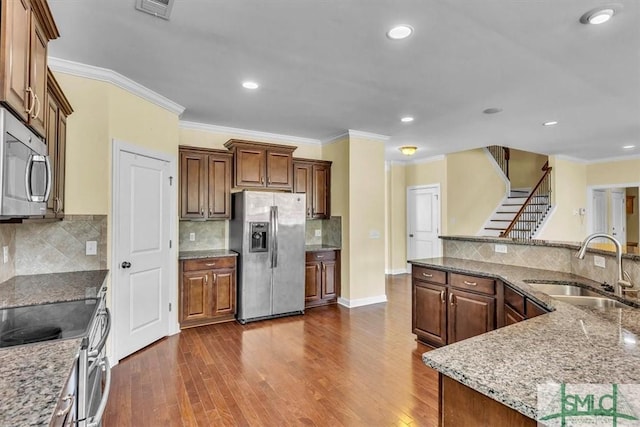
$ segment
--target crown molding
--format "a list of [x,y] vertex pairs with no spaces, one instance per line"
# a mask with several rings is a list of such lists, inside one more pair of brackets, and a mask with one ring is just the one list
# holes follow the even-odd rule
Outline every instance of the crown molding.
[[144,99],[181,117],[186,108],[179,104],[112,70],[71,61],[53,57],[48,57],[48,65],[53,71],[91,79],[110,83]]
[[248,138],[261,139],[272,141],[286,142],[296,144],[319,145],[323,143],[317,139],[307,138],[288,135],[264,132],[245,129],[215,125],[196,122],[184,121],[180,121],[179,124],[180,128],[185,129],[202,131],[211,133],[236,135]]
[[612,162],[629,161],[636,160],[640,159],[640,154],[635,154],[637,155],[624,156],[620,156],[605,158],[594,160],[586,161],[587,165],[603,163]]
[[389,140],[390,136],[361,131],[349,129],[347,134],[350,138],[353,137],[380,141],[385,142]]
[[561,160],[582,164],[589,164],[589,161],[575,157],[567,155],[562,154],[558,154],[556,155],[550,155],[547,157],[555,157]]
[[444,154],[440,155],[437,155],[424,158],[414,159],[404,161],[405,164],[421,164],[428,163],[445,160],[446,156]]
[[349,133],[348,132],[344,132],[344,133],[322,140],[321,143],[322,145],[326,145],[334,143],[349,137]]

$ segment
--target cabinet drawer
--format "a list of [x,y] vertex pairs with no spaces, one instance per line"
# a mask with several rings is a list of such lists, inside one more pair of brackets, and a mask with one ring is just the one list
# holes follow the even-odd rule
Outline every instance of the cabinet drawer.
[[495,280],[493,279],[462,275],[460,274],[450,273],[450,285],[457,288],[473,291],[490,295],[495,295]]
[[220,268],[231,268],[235,267],[235,257],[230,256],[228,257],[222,257],[208,258],[192,260],[183,260],[183,271],[208,270]]
[[438,270],[430,269],[413,265],[412,266],[412,277],[421,280],[442,284],[447,284],[446,272]]
[[525,315],[525,297],[515,291],[509,286],[505,285],[504,288],[504,301],[514,310],[519,314],[523,316]]
[[329,251],[322,251],[306,252],[306,261],[308,262],[317,261],[321,261],[336,260],[336,251],[331,250]]

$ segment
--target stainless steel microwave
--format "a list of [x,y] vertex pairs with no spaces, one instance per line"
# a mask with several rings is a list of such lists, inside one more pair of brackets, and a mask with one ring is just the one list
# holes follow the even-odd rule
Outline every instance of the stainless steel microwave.
[[37,217],[45,215],[52,182],[51,168],[46,145],[42,139],[32,132],[6,109],[0,107],[0,132],[1,136],[0,153],[0,219]]

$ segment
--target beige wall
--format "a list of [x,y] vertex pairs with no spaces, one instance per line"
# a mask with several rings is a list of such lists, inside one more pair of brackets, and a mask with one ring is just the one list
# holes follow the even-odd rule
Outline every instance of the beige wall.
[[[350,262],[349,295],[344,297],[353,300],[385,296],[385,279],[384,275],[385,257],[384,247],[385,237],[385,216],[384,195],[385,177],[384,142],[380,141],[349,137],[349,218]],[[377,233],[377,238],[371,235]]]
[[322,146],[322,159],[332,161],[331,176],[331,212],[332,216],[342,216],[342,222],[341,283],[341,297],[348,299],[350,298],[350,252],[351,248],[350,235],[350,220],[349,199],[350,195],[349,180],[349,139],[346,137],[326,145]]
[[625,160],[590,164],[586,166],[587,182],[587,186],[596,186],[622,184],[633,184],[640,183],[640,159],[633,159],[631,160]]
[[447,155],[447,169],[446,173],[447,181],[447,234],[454,235],[476,235],[504,197],[506,192],[506,184],[493,165],[492,161],[483,149],[476,149]]
[[537,183],[541,177],[543,173],[541,169],[548,159],[548,156],[514,149],[510,149],[509,171],[509,175],[512,189],[524,188],[528,188],[532,189]]
[[388,225],[387,230],[388,253],[386,269],[391,272],[397,272],[406,270],[406,204],[406,168],[403,164],[391,163],[387,175],[387,181],[388,195],[386,204],[387,220]]
[[587,207],[586,194],[587,168],[585,164],[567,160],[554,156],[549,156],[549,165],[553,168],[551,176],[553,212],[544,226],[537,238],[541,239],[576,242],[583,240],[587,233],[586,216],[576,214],[576,210]]

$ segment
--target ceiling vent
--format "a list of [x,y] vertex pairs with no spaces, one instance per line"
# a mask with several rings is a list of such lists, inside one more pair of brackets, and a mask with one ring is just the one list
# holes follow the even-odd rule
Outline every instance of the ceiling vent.
[[163,19],[168,20],[173,6],[174,0],[136,0],[136,9]]

